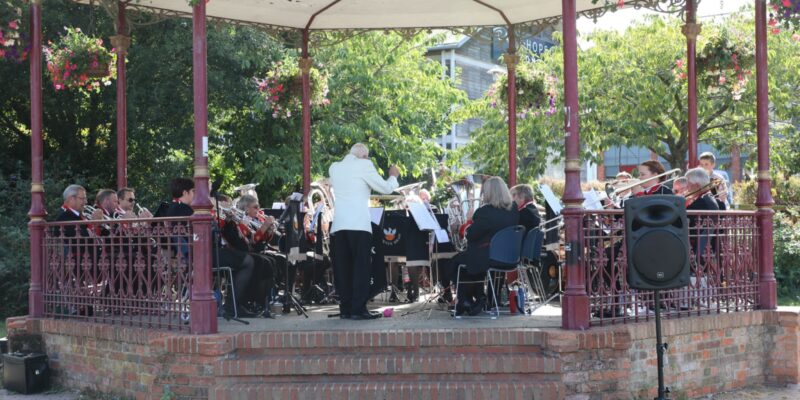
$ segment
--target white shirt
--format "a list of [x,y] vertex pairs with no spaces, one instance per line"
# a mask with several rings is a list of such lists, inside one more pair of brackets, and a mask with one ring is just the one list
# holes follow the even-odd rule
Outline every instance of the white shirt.
[[333,163],[329,169],[330,180],[334,193],[334,216],[331,234],[341,230],[352,230],[372,232],[369,208],[369,198],[372,190],[385,194],[389,194],[399,186],[397,179],[392,176],[385,180],[379,175],[371,160],[367,159],[360,159],[349,153],[342,161]]

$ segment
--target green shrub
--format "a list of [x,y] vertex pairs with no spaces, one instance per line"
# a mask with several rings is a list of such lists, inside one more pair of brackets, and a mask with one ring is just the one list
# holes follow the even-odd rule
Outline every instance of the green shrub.
[[800,300],[800,222],[798,222],[798,217],[800,213],[796,210],[790,210],[785,213],[777,213],[774,220],[774,268],[776,279],[778,283],[778,297],[796,302]]
[[[793,176],[787,179],[780,177],[773,177],[772,188],[771,193],[777,209],[795,208],[800,207],[800,177]],[[750,209],[754,208],[757,194],[757,180],[737,182],[733,185],[734,195],[734,203],[740,206],[738,208]]]

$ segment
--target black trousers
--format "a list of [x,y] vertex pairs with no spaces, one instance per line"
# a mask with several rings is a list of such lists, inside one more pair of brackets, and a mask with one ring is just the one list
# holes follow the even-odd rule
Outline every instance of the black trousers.
[[351,230],[340,230],[332,235],[333,265],[336,290],[340,298],[340,313],[347,315],[353,315],[362,314],[367,312],[366,304],[369,297],[371,273],[371,261],[370,250],[372,245],[370,232]]

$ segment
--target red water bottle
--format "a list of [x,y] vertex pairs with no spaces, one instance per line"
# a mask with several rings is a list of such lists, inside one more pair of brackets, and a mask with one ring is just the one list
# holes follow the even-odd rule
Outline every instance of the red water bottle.
[[517,294],[516,290],[509,290],[509,303],[510,313],[512,314],[516,314],[517,312]]

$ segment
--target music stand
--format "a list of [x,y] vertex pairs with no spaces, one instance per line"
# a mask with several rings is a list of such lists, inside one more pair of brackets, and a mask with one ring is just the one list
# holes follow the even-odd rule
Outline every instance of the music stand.
[[299,228],[302,224],[299,220],[299,212],[302,195],[299,193],[293,193],[290,197],[288,206],[281,215],[277,223],[284,227],[284,233],[286,262],[285,285],[284,290],[283,313],[289,313],[290,308],[293,307],[298,315],[303,315],[308,318],[307,310],[305,308],[292,293],[292,287],[291,283],[294,278],[289,276],[290,265],[293,266],[306,255],[300,253],[300,235]]

